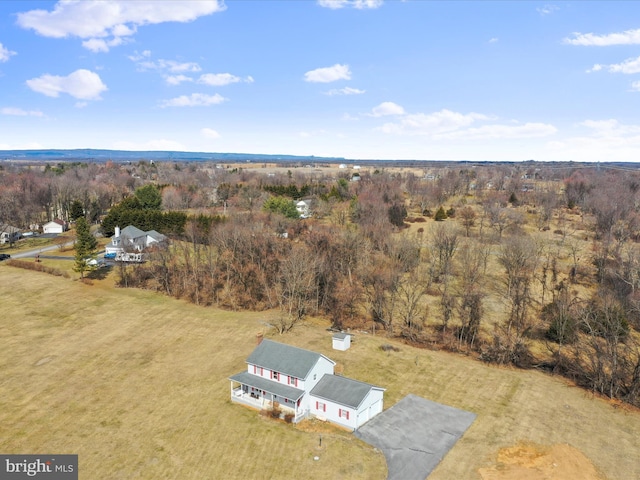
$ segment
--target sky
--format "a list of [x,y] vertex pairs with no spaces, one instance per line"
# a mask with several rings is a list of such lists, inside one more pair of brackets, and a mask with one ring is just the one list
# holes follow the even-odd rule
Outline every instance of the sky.
[[640,161],[640,1],[586,1],[556,2],[519,1],[339,0],[200,0],[192,1],[100,0],[20,1],[2,0],[0,4],[0,149],[89,148],[306,155],[341,157],[354,160],[383,159],[502,161]]

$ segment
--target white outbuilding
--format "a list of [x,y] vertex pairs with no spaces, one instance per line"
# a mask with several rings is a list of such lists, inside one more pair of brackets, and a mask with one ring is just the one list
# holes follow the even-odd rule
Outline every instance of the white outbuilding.
[[332,345],[334,350],[347,351],[350,347],[351,335],[346,333],[338,332],[333,334]]

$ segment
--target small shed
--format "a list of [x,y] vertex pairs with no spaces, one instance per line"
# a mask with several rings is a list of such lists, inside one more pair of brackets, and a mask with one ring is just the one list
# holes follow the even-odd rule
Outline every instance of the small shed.
[[333,338],[333,350],[347,351],[350,347],[351,339],[351,335],[347,333],[337,332],[339,333],[334,333]]

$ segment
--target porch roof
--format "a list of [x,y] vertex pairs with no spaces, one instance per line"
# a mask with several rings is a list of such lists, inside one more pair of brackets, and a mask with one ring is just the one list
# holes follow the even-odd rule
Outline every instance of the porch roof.
[[283,398],[296,401],[304,395],[305,391],[293,387],[281,384],[277,382],[254,375],[244,371],[229,378],[230,380],[259,389]]

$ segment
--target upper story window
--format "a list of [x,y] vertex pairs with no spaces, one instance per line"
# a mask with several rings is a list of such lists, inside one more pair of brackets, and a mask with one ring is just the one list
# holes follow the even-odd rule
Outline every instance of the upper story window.
[[271,378],[279,381],[280,377],[280,376],[279,372],[273,371],[272,372]]

